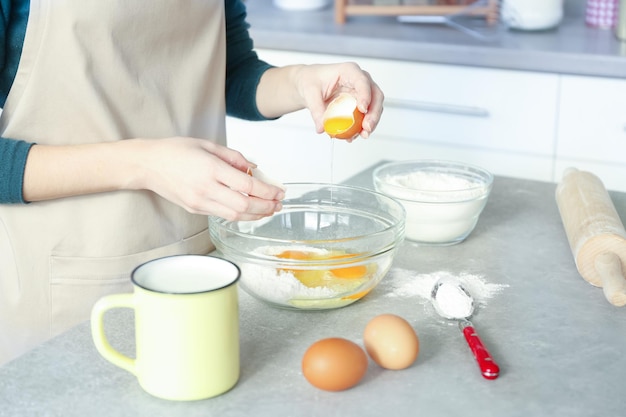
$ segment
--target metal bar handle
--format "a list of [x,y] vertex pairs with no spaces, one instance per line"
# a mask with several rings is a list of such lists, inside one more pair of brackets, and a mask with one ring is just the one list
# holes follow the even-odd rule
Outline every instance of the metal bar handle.
[[486,109],[481,107],[458,105],[443,103],[438,103],[422,101],[418,101],[395,99],[385,99],[385,107],[403,109],[434,112],[439,113],[444,113],[475,117],[489,117],[489,111]]

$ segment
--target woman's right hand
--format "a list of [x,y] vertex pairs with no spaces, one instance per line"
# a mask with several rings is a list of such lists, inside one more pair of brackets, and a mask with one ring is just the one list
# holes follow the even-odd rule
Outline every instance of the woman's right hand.
[[148,189],[192,213],[217,216],[232,220],[253,220],[271,215],[282,208],[281,201],[284,197],[284,191],[279,187],[265,183],[247,174],[248,169],[255,166],[238,152],[207,140],[184,137],[175,137],[160,139],[134,139],[93,144],[60,146],[34,145],[29,152],[24,177],[23,193],[25,201],[40,201],[108,191]]
[[265,183],[248,174],[249,169],[256,167],[239,152],[206,140],[180,137],[147,141],[148,150],[142,159],[144,166],[143,187],[151,190],[193,213],[218,216],[231,220],[252,220],[271,215],[282,208],[280,201],[284,198],[284,191],[279,187]]

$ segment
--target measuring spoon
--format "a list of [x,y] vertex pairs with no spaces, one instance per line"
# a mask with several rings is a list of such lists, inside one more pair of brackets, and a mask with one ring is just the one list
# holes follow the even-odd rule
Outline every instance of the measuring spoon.
[[499,374],[499,367],[495,362],[481,340],[469,319],[473,314],[475,305],[474,300],[470,293],[460,282],[445,278],[441,278],[435,283],[431,292],[431,301],[437,313],[444,318],[458,321],[461,330],[478,364],[484,378],[492,380],[497,378]]

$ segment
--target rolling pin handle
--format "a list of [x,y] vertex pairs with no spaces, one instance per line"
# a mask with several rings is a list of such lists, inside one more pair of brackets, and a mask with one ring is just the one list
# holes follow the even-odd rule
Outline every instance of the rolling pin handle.
[[577,168],[573,167],[569,167],[565,169],[562,175],[562,177],[563,179],[567,177],[569,175],[580,171]]
[[595,257],[594,264],[596,269],[602,280],[602,285],[605,296],[610,303],[616,306],[622,306],[626,305],[626,279],[624,276],[621,265],[621,258],[612,252],[604,252]]

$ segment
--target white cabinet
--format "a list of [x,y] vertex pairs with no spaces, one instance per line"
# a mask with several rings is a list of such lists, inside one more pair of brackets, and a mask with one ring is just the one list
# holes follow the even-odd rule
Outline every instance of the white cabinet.
[[608,189],[626,191],[626,80],[577,76],[562,76],[559,109],[559,125],[557,139],[555,168],[557,181],[566,167],[572,166],[593,172],[601,178]]
[[231,118],[227,118],[227,128],[228,146],[239,151],[246,157],[254,162],[268,175],[282,182],[338,182],[342,179],[334,179],[331,172],[332,166],[333,145],[328,137],[315,133],[313,124],[308,113],[302,111],[294,114],[287,115],[276,121],[249,122]]
[[459,160],[483,166],[496,174],[549,181],[554,179],[554,155],[560,75],[430,64],[279,51],[261,50],[258,55],[269,62],[278,65],[297,63],[319,63],[355,61],[370,73],[385,93],[385,110],[379,126],[370,139],[352,142],[332,141],[325,136],[315,134],[309,112],[301,111],[271,122],[246,122],[228,119],[229,145],[254,160],[266,171],[285,181],[342,181],[378,161],[420,158],[429,158]]

